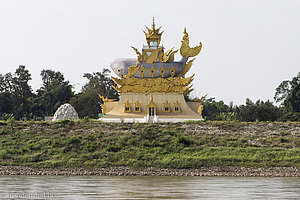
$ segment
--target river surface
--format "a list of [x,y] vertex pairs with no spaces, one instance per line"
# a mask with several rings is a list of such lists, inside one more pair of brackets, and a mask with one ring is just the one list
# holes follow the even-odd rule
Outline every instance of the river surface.
[[102,176],[0,176],[0,199],[70,199],[74,200],[79,199],[143,199],[218,199],[296,199],[300,199],[300,178],[274,177],[275,178],[257,177],[181,177],[129,176],[116,177]]

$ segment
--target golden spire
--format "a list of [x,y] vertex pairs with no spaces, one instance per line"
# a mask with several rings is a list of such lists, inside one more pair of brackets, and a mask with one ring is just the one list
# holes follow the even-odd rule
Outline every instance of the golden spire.
[[160,32],[159,32],[161,27],[160,27],[157,29],[155,29],[155,23],[154,18],[153,16],[152,28],[153,29],[151,29],[146,26],[145,26],[148,32],[148,33],[144,31],[143,31],[145,34],[148,46],[154,46],[158,47],[160,43],[161,40],[161,36],[163,32],[164,31]]
[[155,30],[155,24],[154,17],[153,17],[152,30]]

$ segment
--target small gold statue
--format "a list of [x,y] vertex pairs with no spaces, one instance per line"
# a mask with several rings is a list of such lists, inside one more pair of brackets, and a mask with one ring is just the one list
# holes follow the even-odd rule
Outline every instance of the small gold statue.
[[203,105],[201,104],[198,108],[198,115],[201,116],[202,116]]

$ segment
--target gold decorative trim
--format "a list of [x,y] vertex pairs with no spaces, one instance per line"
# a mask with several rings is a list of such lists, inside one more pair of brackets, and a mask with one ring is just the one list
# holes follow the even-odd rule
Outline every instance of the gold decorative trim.
[[116,99],[108,99],[106,96],[106,98],[98,93],[97,93],[100,99],[102,99],[103,103],[103,104],[100,105],[102,110],[102,114],[105,115],[106,113],[106,102],[111,102],[115,100]]
[[152,78],[154,78],[156,71],[156,70],[153,65],[152,65],[150,69],[149,70]]
[[170,55],[167,61],[168,62],[173,62],[174,60],[174,58],[175,54],[179,51],[177,50],[175,51],[173,51]]
[[163,112],[168,113],[172,112],[171,111],[170,102],[169,104],[168,100],[164,103],[163,104]]
[[167,62],[170,55],[174,48],[174,47],[170,49],[163,55],[163,62]]
[[142,65],[139,70],[140,72],[141,77],[143,78],[146,70],[145,69],[143,65]]
[[186,30],[186,28],[184,29],[184,33],[183,40],[181,41],[182,43],[180,49],[180,53],[181,55],[187,57],[185,58],[197,56],[200,52],[202,47],[202,43],[200,42],[201,43],[197,46],[192,48],[189,46],[189,36]]
[[122,93],[132,92],[135,93],[143,93],[147,94],[156,92],[171,93],[177,93],[182,94],[190,90],[191,90],[192,85],[189,84],[193,81],[194,74],[193,76],[186,78],[178,77],[160,78],[162,77],[154,78],[138,78],[131,76],[132,77],[127,77],[125,76],[120,79],[112,77],[111,77],[113,81],[117,84],[117,87],[112,86],[118,91]]
[[138,50],[139,49],[134,48],[136,47],[131,46],[134,50],[136,53],[138,57],[137,61],[138,59],[138,62],[143,62],[143,58],[141,54]]
[[172,65],[170,69],[169,70],[172,77],[176,76],[175,75],[176,70],[173,65]]
[[151,64],[155,62],[157,62],[158,56],[159,53],[163,50],[161,46],[160,48],[158,48],[152,51],[151,55],[148,56],[147,60],[143,61],[146,63]]
[[164,65],[162,65],[159,71],[160,71],[161,77],[163,78],[166,72],[165,67],[164,69]]
[[181,111],[180,102],[179,104],[178,100],[172,105],[174,105],[174,109],[173,112],[176,113],[180,113]]
[[202,117],[203,105],[201,105],[203,104],[199,105],[198,110],[198,115]]
[[106,115],[106,104],[102,104],[100,105],[101,107],[103,116],[104,115]]
[[159,62],[163,62],[163,58],[164,54],[163,48],[160,52],[159,50],[158,57]]
[[128,73],[124,76],[126,77],[130,77],[137,73],[138,72],[140,67],[139,68],[138,64],[134,64],[136,65],[130,66],[128,69]]
[[[141,102],[138,101],[138,99],[135,103],[134,101],[134,108],[133,112],[141,112]],[[138,108],[138,109],[137,110],[137,108]]]
[[193,62],[196,58],[192,59],[185,65],[185,66],[182,72],[182,76],[186,76],[185,75],[190,69],[193,63]]
[[131,112],[131,103],[127,100],[128,101],[124,102],[124,112],[127,113]]
[[144,49],[142,55],[142,60],[144,61],[148,59],[148,55],[146,51]]

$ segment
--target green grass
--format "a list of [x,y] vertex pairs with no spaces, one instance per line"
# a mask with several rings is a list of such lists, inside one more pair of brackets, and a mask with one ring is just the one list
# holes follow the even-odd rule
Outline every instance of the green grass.
[[0,165],[19,165],[35,167],[51,167],[56,168],[74,167],[91,168],[102,167],[125,166],[137,168],[146,167],[171,168],[196,168],[208,166],[231,166],[258,167],[287,166],[300,167],[300,135],[299,131],[300,123],[254,123],[224,122],[206,122],[135,124],[105,123],[87,119],[83,120],[73,121],[66,120],[54,123],[48,122],[0,122]]

